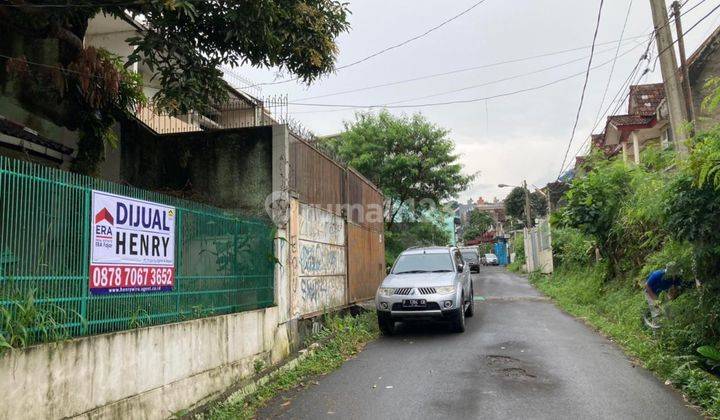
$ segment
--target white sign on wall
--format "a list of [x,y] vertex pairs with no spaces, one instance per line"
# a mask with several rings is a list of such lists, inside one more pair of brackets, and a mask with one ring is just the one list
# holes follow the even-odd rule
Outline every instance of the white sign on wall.
[[176,208],[99,191],[92,191],[92,208],[89,285],[91,293],[147,292],[172,290],[174,284],[175,258],[175,228]]

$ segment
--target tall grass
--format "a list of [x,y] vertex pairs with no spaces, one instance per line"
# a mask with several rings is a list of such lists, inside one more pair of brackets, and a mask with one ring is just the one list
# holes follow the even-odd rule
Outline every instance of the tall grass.
[[639,287],[626,281],[605,281],[605,269],[600,264],[583,268],[563,268],[551,276],[544,276],[536,274],[530,276],[533,284],[556,301],[561,308],[591,325],[610,337],[623,348],[625,352],[637,358],[650,370],[663,380],[669,380],[685,394],[689,400],[701,407],[709,417],[720,418],[720,380],[705,370],[703,358],[678,347],[675,340],[668,335],[678,332],[670,325],[668,330],[656,335],[643,327],[641,316],[647,304]]

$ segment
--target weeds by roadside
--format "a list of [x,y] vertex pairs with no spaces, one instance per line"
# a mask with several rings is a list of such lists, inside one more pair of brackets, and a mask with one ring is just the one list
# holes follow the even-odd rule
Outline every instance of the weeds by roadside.
[[710,417],[720,418],[720,380],[703,369],[701,358],[676,352],[669,342],[643,328],[640,316],[646,304],[640,290],[619,282],[603,283],[603,268],[596,266],[584,269],[562,270],[551,276],[531,275],[530,280],[539,289],[554,300],[567,312],[580,318],[610,337],[622,347],[626,352],[642,361],[644,365],[662,379],[670,381],[684,393],[691,402],[701,406]]
[[254,418],[256,411],[281,392],[290,390],[299,386],[303,386],[311,377],[326,374],[338,368],[342,363],[362,350],[365,344],[378,336],[376,316],[374,312],[368,312],[356,316],[330,316],[325,319],[324,328],[311,339],[320,344],[311,355],[299,362],[297,366],[275,377],[260,387],[252,394],[236,400],[231,398],[214,406],[205,414],[198,417],[206,419],[249,419]]

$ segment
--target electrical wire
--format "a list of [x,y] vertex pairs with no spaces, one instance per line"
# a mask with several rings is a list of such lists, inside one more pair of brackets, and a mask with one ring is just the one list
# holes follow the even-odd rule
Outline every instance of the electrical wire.
[[562,174],[562,169],[565,165],[575,134],[579,120],[585,96],[592,64],[595,47],[595,44],[599,30],[604,2],[604,0],[600,0],[595,28],[593,38],[593,46],[591,49],[590,57],[585,75],[584,82],[581,94],[580,102],[578,107],[569,142],[568,143],[563,160],[560,166],[560,171],[557,178],[559,178]]
[[609,75],[605,86],[600,104],[597,115],[596,114],[596,119],[599,117],[604,105],[612,78],[613,77],[619,51],[629,18],[633,2],[633,0],[630,0],[628,6],[620,37],[620,41],[617,46],[615,58],[611,67]]
[[[718,5],[705,15],[689,28],[683,32],[683,37],[699,25],[703,21],[713,14],[718,9],[720,9],[720,5]],[[659,51],[654,61],[653,70],[659,58],[667,49],[672,48],[677,41],[677,39],[661,51]],[[683,12],[680,16],[685,15],[705,2],[707,0],[700,0],[699,2]],[[630,95],[629,90],[627,93],[618,104],[618,106],[613,110],[612,114],[614,114]],[[639,79],[646,76],[651,71],[648,67],[640,76]],[[584,146],[592,138],[592,133],[578,150],[581,150]],[[668,23],[653,31],[653,37],[655,32],[675,20],[668,20]],[[591,131],[594,131],[601,120],[597,120]],[[647,53],[654,40],[654,37],[648,45]],[[561,175],[566,169],[564,163],[561,170]],[[686,0],[683,5],[687,3]]]
[[[357,88],[325,94],[307,97],[299,98],[295,100],[297,102],[334,96],[358,92],[391,86],[438,77],[466,72],[476,70],[494,67],[507,64],[511,64],[541,58],[547,57],[590,48],[592,46],[588,45],[587,46],[572,48],[536,55],[512,59],[481,65],[463,68],[406,79],[374,85]],[[646,37],[646,34],[627,38],[624,41],[629,41]],[[616,44],[620,42],[616,40],[597,44],[598,46],[603,45]]]
[[[343,108],[341,109],[323,111],[326,112],[337,112],[355,109],[390,108],[404,108],[438,106],[456,104],[470,103],[494,98],[509,96],[550,86],[583,74],[582,72],[550,82],[529,88],[508,92],[486,97],[463,100],[430,103],[410,105],[393,105],[385,106],[381,104],[369,105],[337,104],[328,104],[289,102],[288,105],[314,107]],[[684,32],[685,35],[720,7],[719,5],[693,25],[692,27]],[[701,0],[680,15],[683,16],[708,0]],[[670,19],[667,23],[653,31],[650,35],[654,35],[655,31],[660,29],[674,21]],[[591,68],[593,70],[614,61],[612,60]],[[319,111],[299,111],[298,113],[310,113]],[[629,52],[629,51],[618,56],[621,57]],[[664,50],[657,55],[659,56]]]
[[[350,63],[335,68],[336,71],[341,70],[360,64],[387,52],[401,47],[424,37],[468,13],[474,9],[487,1],[488,0],[480,0],[457,14],[445,20],[420,34],[407,39],[401,42],[382,49],[367,56]],[[250,87],[282,84],[294,81],[299,80],[299,76],[293,78],[272,82],[259,83]]]
[[[469,103],[509,96],[536,90],[584,75],[586,71],[585,70],[535,86],[484,97],[450,101],[418,104],[396,105],[375,104],[373,105],[347,104],[336,104],[306,103],[288,102],[288,105],[311,107],[315,107],[344,108],[341,110],[361,109],[384,108],[392,109],[397,108],[417,108]],[[608,60],[599,64],[592,66],[591,71],[609,64],[614,60]],[[641,46],[641,43],[619,55],[619,57],[626,55]],[[308,113],[300,111],[295,113]],[[335,112],[340,110],[331,110]]]
[[[385,103],[385,105],[390,105],[435,97],[469,90],[490,85],[531,75],[566,66],[589,58],[591,56],[584,56],[579,58],[528,72],[478,84],[464,87],[448,91],[402,100]],[[610,50],[604,50],[597,53],[609,51]]]

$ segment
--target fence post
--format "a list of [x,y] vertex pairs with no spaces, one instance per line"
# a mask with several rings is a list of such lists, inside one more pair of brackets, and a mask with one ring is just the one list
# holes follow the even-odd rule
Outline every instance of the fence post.
[[88,329],[89,321],[87,315],[87,306],[89,295],[89,269],[90,228],[91,222],[90,210],[92,205],[91,201],[92,197],[92,188],[85,188],[83,210],[83,229],[82,257],[83,289],[82,287],[83,292],[81,304],[81,316],[84,321],[82,324],[82,334],[84,335],[88,334]]
[[183,212],[176,206],[176,212],[177,210],[175,227],[176,231],[176,247],[175,251],[176,255],[176,265],[174,273],[174,291],[176,298],[176,320],[180,321],[182,316],[180,309],[180,300],[181,296],[180,289],[180,285],[178,273],[180,273],[182,269],[181,265],[183,260],[182,256],[183,244],[182,231],[183,233],[182,218]]

